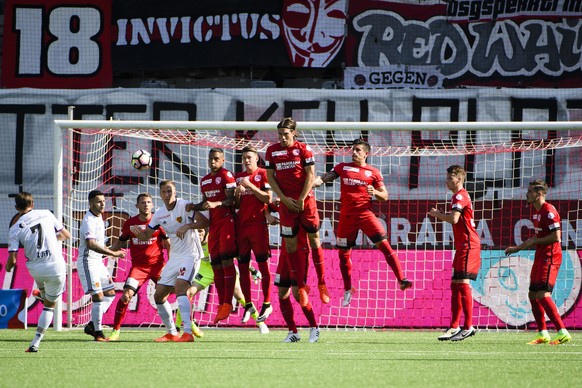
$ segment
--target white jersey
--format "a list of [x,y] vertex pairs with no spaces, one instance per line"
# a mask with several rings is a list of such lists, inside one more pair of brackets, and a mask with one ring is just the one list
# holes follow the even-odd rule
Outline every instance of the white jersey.
[[103,255],[87,248],[86,239],[93,239],[98,244],[104,247],[105,245],[105,227],[103,219],[101,215],[95,216],[91,211],[87,211],[81,223],[79,234],[79,240],[80,238],[77,261],[96,260],[102,261]]
[[190,229],[181,240],[176,235],[177,230],[182,226],[193,222],[194,212],[187,212],[186,207],[188,201],[178,198],[176,204],[172,210],[168,210],[165,206],[158,208],[153,215],[148,225],[148,228],[155,229],[161,226],[170,238],[171,246],[169,260],[191,257],[197,262],[203,256],[203,252],[198,235],[195,230]]
[[62,224],[49,210],[32,210],[23,214],[9,230],[9,241],[8,252],[16,252],[19,248],[19,243],[23,245],[27,261],[26,266],[31,272],[50,274],[48,273],[61,274],[65,274],[65,265],[61,245],[57,239],[56,234],[64,228]]

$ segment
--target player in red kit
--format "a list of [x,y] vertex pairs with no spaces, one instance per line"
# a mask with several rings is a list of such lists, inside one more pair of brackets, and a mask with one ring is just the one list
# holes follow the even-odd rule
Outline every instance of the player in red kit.
[[217,323],[227,318],[232,310],[232,300],[236,282],[236,270],[234,264],[234,259],[238,254],[235,230],[234,190],[236,186],[234,175],[223,167],[225,161],[224,152],[221,148],[212,148],[209,152],[208,162],[211,172],[201,179],[200,185],[203,198],[201,203],[187,207],[188,210],[209,210],[209,240],[208,244],[214,276],[215,285],[217,290],[219,307],[213,323]]
[[117,241],[112,244],[112,249],[117,250],[121,248],[122,243],[129,242],[129,246],[132,263],[132,265],[125,283],[123,294],[117,303],[115,311],[113,330],[109,337],[109,341],[115,341],[119,340],[121,326],[125,317],[129,302],[138,291],[141,286],[149,280],[157,282],[164,264],[163,247],[169,248],[169,239],[165,232],[162,228],[157,229],[148,240],[142,241],[130,231],[130,227],[136,225],[145,230],[152,216],[153,204],[151,195],[147,193],[140,193],[137,198],[136,208],[138,209],[138,215],[132,217],[125,221],[120,235]]
[[256,310],[251,298],[251,281],[250,270],[251,250],[254,254],[260,271],[263,276],[261,282],[263,294],[263,304],[258,318],[259,322],[265,321],[272,311],[270,300],[271,286],[271,278],[269,268],[270,249],[269,242],[269,234],[264,212],[266,207],[271,202],[271,193],[265,169],[258,167],[259,156],[257,150],[250,145],[242,149],[242,163],[245,171],[236,174],[235,178],[237,185],[234,193],[235,197],[235,206],[239,209],[237,215],[237,238],[239,253],[238,261],[240,285],[246,301],[245,310],[242,320],[243,323],[247,322]]
[[[527,344],[534,345],[548,343],[555,345],[563,344],[571,340],[571,336],[565,327],[555,304],[551,297],[551,293],[554,287],[562,261],[561,234],[561,218],[554,206],[545,201],[548,188],[547,183],[541,180],[535,180],[529,183],[526,197],[527,203],[531,204],[535,210],[532,219],[535,235],[519,245],[508,247],[505,251],[506,255],[513,254],[525,249],[536,247],[534,262],[530,275],[529,299],[532,307],[532,312],[539,331],[538,335]],[[558,331],[557,336],[551,342],[545,319],[546,313]]]
[[387,201],[388,193],[384,185],[382,176],[379,170],[365,162],[371,149],[370,145],[362,139],[357,139],[353,142],[352,151],[352,163],[339,163],[331,171],[316,179],[314,185],[318,187],[323,184],[341,177],[340,196],[341,207],[337,235],[337,246],[339,250],[340,268],[344,285],[344,299],[342,303],[343,308],[349,304],[356,289],[352,287],[351,278],[351,250],[355,243],[360,229],[379,249],[398,280],[400,289],[404,291],[413,285],[404,277],[400,262],[396,254],[388,243],[386,230],[371,210],[373,197],[380,201]]
[[292,271],[297,282],[301,307],[307,306],[309,288],[305,285],[303,272],[305,271],[300,264],[297,249],[297,235],[300,224],[307,231],[314,263],[318,277],[318,289],[323,303],[329,303],[329,295],[324,278],[324,256],[319,236],[319,225],[320,221],[316,203],[312,188],[315,177],[314,156],[309,146],[296,140],[296,122],[291,118],[285,118],[277,125],[279,142],[268,147],[265,158],[268,180],[274,193],[280,198],[281,204],[279,212],[280,216],[281,234],[284,240]]
[[[480,240],[475,228],[471,198],[464,187],[466,172],[461,166],[453,165],[447,168],[446,187],[453,192],[450,213],[444,213],[433,207],[428,214],[440,220],[452,224],[455,250],[455,255],[453,259],[453,272],[451,286],[452,295],[451,300],[452,317],[450,327],[444,334],[438,337],[439,340],[461,341],[471,336],[475,335],[476,331],[472,324],[472,315],[473,301],[470,280],[476,280],[480,266]],[[463,329],[459,328],[461,311],[464,313],[465,319]]]

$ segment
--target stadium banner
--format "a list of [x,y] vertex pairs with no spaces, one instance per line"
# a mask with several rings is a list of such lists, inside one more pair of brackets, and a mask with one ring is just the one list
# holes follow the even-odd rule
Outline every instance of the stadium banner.
[[442,88],[443,78],[436,66],[415,66],[389,65],[381,67],[346,67],[344,71],[344,89],[379,89],[402,88],[419,89]]
[[346,1],[322,1],[312,2],[260,0],[249,2],[234,2],[227,0],[177,0],[162,2],[151,0],[94,0],[80,2],[73,0],[7,0],[5,5],[4,46],[2,87],[85,88],[112,86],[112,74],[141,70],[145,72],[197,68],[266,66],[273,67],[340,67],[343,60],[342,48],[345,39]]
[[26,290],[16,288],[14,289],[0,289],[0,329],[27,329],[27,319]]
[[473,86],[524,87],[582,87],[582,53],[579,48],[582,31],[582,8],[579,1],[561,0],[532,1],[492,0],[453,0],[445,1],[389,0],[359,0],[349,2],[348,32],[345,44],[346,67],[379,67],[397,64],[413,66],[434,66],[438,68],[445,87]]
[[[325,249],[327,281],[332,301],[329,305],[324,305],[312,294],[311,302],[322,326],[418,327],[423,328],[447,327],[450,319],[450,285],[453,250],[415,250],[397,251],[404,271],[414,284],[414,288],[402,294],[381,253],[376,249],[354,249],[352,253],[352,277],[354,287],[362,292],[356,294],[349,308],[355,311],[366,311],[366,314],[343,314],[338,310],[343,291],[337,250]],[[535,327],[528,298],[529,275],[533,261],[533,251],[525,251],[508,259],[501,250],[482,251],[482,265],[477,280],[472,281],[474,304],[474,321],[476,327]],[[568,329],[582,329],[582,304],[580,300],[581,280],[580,276],[582,251],[564,250],[563,261],[556,284],[562,285],[552,295]],[[140,289],[130,304],[123,324],[131,326],[161,325],[153,298],[155,285],[151,281]],[[217,298],[214,286],[210,285],[207,293],[199,293],[194,302],[195,317],[200,325],[212,325]],[[21,260],[13,274],[0,271],[0,280],[12,288],[25,288],[31,292],[34,283]],[[120,260],[105,259],[115,282],[117,298],[122,295],[124,283],[130,268],[130,256]],[[78,291],[72,296],[73,310],[73,325],[84,324],[89,318],[81,313],[90,302],[90,297]],[[36,324],[42,310],[42,304],[28,295],[28,319],[30,324]],[[231,326],[240,326],[240,306],[224,324]],[[273,327],[286,325],[279,313],[271,314],[268,324]],[[273,250],[270,264],[271,272],[275,274],[279,250]],[[103,324],[112,325],[114,316],[114,304],[104,317]],[[252,286],[253,300],[261,300],[260,286]],[[317,284],[317,277],[311,267],[308,278],[308,284]],[[299,325],[308,325],[303,315],[297,315]],[[277,306],[277,290],[274,286],[271,298]],[[0,260],[6,260],[6,250],[0,250]],[[76,269],[73,273],[74,284],[79,284]],[[170,299],[173,309],[178,308],[173,295]],[[67,310],[66,293],[63,299],[63,312]],[[4,310],[0,298],[0,313]],[[66,325],[66,313],[62,319]]]

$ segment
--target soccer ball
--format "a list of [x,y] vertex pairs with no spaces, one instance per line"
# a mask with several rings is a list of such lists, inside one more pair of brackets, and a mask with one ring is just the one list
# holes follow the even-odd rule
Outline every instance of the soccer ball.
[[141,171],[149,169],[152,163],[152,159],[151,154],[147,151],[140,149],[133,153],[131,161],[132,166],[136,169]]

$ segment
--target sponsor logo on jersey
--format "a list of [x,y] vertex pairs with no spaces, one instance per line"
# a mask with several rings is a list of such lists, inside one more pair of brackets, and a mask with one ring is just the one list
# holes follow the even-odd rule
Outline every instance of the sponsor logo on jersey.
[[272,153],[273,158],[274,157],[283,156],[287,156],[287,150],[283,150],[279,151],[276,151]]
[[360,171],[361,170],[357,167],[349,166],[344,166],[343,169],[345,171],[354,172],[356,173]]
[[212,179],[210,178],[205,180],[204,179],[201,183],[201,186],[208,185],[206,184],[210,184],[212,183]]

